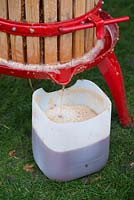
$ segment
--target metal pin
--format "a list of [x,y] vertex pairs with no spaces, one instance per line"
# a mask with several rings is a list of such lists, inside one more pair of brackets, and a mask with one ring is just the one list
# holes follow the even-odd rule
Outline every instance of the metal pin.
[[81,24],[85,24],[84,20],[83,22],[82,20]]
[[12,31],[16,31],[16,27],[14,27],[13,26]]
[[30,28],[30,33],[34,33],[36,31],[34,29]]

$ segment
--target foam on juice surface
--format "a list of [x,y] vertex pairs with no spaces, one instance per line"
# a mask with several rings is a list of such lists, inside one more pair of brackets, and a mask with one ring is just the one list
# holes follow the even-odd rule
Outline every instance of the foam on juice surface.
[[76,122],[80,122],[85,121],[94,117],[98,115],[97,114],[87,106],[83,105],[77,105],[73,106],[63,105],[62,108],[62,114],[61,112],[61,108],[56,106],[46,111],[45,113],[50,120],[55,122],[58,123]]

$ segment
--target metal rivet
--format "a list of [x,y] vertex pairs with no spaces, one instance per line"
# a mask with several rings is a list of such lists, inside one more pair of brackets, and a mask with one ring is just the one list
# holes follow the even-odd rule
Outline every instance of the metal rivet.
[[34,29],[30,28],[30,33],[34,33],[36,31]]
[[119,76],[119,72],[116,72],[116,76]]
[[81,24],[85,24],[84,20],[83,22],[82,20]]
[[14,27],[13,26],[12,31],[16,31],[16,27]]

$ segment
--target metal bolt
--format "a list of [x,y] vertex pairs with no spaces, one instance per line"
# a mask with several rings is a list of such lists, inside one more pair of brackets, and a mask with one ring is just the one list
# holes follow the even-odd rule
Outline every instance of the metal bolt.
[[85,24],[84,20],[83,22],[82,20],[81,24]]
[[14,27],[13,26],[12,31],[16,31],[16,27]]
[[34,29],[30,28],[30,33],[34,33],[36,31]]

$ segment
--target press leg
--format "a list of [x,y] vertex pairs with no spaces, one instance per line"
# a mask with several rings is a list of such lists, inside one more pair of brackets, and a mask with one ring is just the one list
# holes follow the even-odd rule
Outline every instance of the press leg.
[[125,91],[123,78],[121,69],[116,57],[114,53],[110,53],[102,62],[98,64],[98,67],[100,71],[107,83],[109,87],[113,97],[115,104],[120,120],[120,121],[123,126],[127,126],[130,125],[130,124],[131,119],[129,114],[127,105],[126,100],[126,96]]

